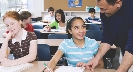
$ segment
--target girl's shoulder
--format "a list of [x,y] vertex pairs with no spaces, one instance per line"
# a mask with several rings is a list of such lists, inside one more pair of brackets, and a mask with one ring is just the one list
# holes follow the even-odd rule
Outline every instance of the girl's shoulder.
[[87,37],[85,37],[85,42],[88,44],[96,43],[98,42],[94,39],[91,39]]

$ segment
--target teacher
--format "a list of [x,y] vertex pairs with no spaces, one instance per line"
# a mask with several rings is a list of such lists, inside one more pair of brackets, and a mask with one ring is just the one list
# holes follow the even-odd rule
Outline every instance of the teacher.
[[99,7],[101,12],[100,15],[102,21],[102,25],[103,31],[101,39],[101,45],[97,54],[90,62],[86,64],[86,68],[89,69],[94,70],[94,69],[98,64],[99,60],[104,56],[106,52],[110,49],[111,45],[115,44],[116,46],[121,48],[122,56],[123,58],[121,63],[118,69],[117,68],[117,72],[129,72],[133,71],[133,67],[131,70],[131,68],[133,64],[133,7],[132,9],[133,5],[133,0],[96,0],[97,7],[98,5]]

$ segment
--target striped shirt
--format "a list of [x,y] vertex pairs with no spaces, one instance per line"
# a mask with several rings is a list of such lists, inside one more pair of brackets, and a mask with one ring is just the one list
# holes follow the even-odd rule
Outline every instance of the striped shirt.
[[90,61],[94,56],[97,52],[99,47],[99,45],[95,39],[91,39],[87,37],[85,37],[85,43],[83,47],[81,48],[74,43],[72,38],[70,39],[66,39],[60,44],[58,49],[62,51],[66,57],[67,61],[69,66],[74,66],[75,67],[78,62],[82,62],[86,63]]

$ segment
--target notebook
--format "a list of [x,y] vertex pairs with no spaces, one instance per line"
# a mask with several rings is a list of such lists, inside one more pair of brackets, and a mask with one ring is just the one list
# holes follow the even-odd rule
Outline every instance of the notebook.
[[81,67],[77,67],[67,66],[60,66],[59,68],[54,71],[57,72],[84,72],[84,70],[85,68],[80,69],[82,68]]
[[26,64],[22,64],[14,66],[8,67],[0,66],[0,72],[21,72],[34,66],[33,64],[29,63],[24,63]]

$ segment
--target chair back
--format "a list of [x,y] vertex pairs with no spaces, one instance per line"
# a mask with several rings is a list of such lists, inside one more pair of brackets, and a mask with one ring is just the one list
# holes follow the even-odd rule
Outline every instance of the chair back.
[[50,61],[51,58],[49,45],[45,44],[38,44],[38,55],[37,53],[39,60],[40,61]]
[[35,24],[33,26],[34,29],[43,29],[43,25],[39,25]]
[[89,24],[89,28],[88,26],[87,30],[100,30],[100,25],[94,24]]
[[86,35],[88,38],[95,39],[97,41],[101,41],[101,39],[102,31],[98,30],[88,30],[87,32],[86,30]]
[[40,33],[41,35],[40,30],[34,30],[35,35],[36,33],[37,39],[41,39],[40,35]]

